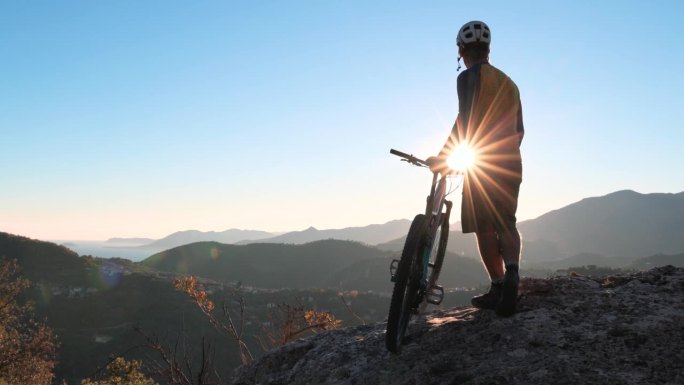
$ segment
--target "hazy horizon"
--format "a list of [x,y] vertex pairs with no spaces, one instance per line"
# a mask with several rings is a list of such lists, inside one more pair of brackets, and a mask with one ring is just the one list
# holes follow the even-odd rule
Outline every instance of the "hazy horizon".
[[1,163],[5,165],[0,192],[0,231],[46,240],[103,240],[114,237],[160,238],[185,229],[220,231],[231,228],[281,232],[308,228],[331,229],[360,226],[411,217],[422,211],[431,176],[423,170],[408,166],[388,153],[391,147],[426,158],[440,149],[457,115],[455,35],[465,21],[481,18],[492,28],[491,63],[509,75],[520,88],[526,132],[522,147],[524,172],[517,218],[525,221],[585,198],[627,189],[645,193],[684,191],[679,168],[684,162],[684,135],[679,117],[684,86],[684,26],[678,19],[684,5],[677,1],[600,3],[584,1],[565,4],[492,2],[475,4],[441,1],[424,4],[383,1],[359,2],[240,3],[211,1],[199,3],[137,3],[49,2],[4,4],[0,13],[0,51],[4,59],[0,64]]
[[[263,231],[268,233],[273,236],[276,236],[292,232],[300,232],[313,228],[318,231],[339,230],[347,228],[353,228],[364,227],[374,225],[382,225],[390,222],[403,220],[410,221],[410,218],[396,218],[385,222],[379,223],[368,223],[351,226],[328,228],[321,228],[314,226],[308,226],[304,228],[292,229],[284,231],[268,231],[260,229],[241,229],[237,228],[219,229],[210,229],[206,230],[191,228],[185,228],[176,230],[158,237],[134,236],[127,237],[111,236],[100,239],[41,239],[43,240],[58,243],[73,242],[77,242],[105,244],[109,239],[146,239],[152,242],[180,232],[195,231],[206,233],[214,232],[218,233],[232,230],[243,231]],[[116,249],[120,248],[123,249],[136,246],[146,245],[146,242],[138,243],[135,242],[130,244],[120,243],[112,243],[108,244],[107,248]],[[552,209],[534,218],[519,219],[518,223],[536,219],[544,215],[566,207],[567,205]],[[623,191],[633,191],[640,195],[657,194],[677,194],[684,193],[684,191],[671,193],[667,192],[649,193],[643,193],[632,190],[620,190]],[[451,221],[451,226],[460,226],[460,217]],[[569,203],[570,205],[579,202],[579,201]],[[591,198],[597,198],[595,197],[586,197],[582,199]],[[451,230],[458,229],[461,227],[456,227]],[[607,194],[608,196],[618,191]],[[16,234],[26,236],[25,234]]]

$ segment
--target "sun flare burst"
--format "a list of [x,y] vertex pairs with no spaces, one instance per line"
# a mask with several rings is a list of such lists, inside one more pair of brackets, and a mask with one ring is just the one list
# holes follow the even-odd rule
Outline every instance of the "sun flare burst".
[[463,142],[456,147],[447,161],[448,166],[452,169],[460,172],[464,172],[468,170],[475,162],[475,153],[471,147],[467,143]]

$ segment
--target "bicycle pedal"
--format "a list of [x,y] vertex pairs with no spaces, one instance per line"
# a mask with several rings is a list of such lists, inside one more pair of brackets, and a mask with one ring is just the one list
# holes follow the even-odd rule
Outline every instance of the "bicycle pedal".
[[399,260],[395,259],[393,259],[390,265],[391,282],[395,282],[396,280],[396,273],[398,268]]
[[434,285],[426,292],[425,296],[426,302],[435,305],[440,305],[443,300],[444,296],[444,290],[442,286],[438,285]]

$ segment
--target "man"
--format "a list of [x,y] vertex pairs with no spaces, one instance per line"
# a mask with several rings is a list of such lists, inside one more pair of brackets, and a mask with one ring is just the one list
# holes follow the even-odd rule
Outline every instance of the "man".
[[520,147],[524,133],[521,105],[518,88],[510,78],[489,63],[491,35],[489,27],[482,21],[471,21],[463,26],[458,32],[459,66],[461,57],[467,69],[458,76],[457,87],[459,102],[459,114],[447,142],[437,158],[433,158],[433,169],[443,168],[444,160],[453,151],[458,151],[457,146],[467,145],[475,155],[475,162],[466,171],[462,203],[462,227],[464,233],[475,232],[482,261],[492,281],[488,292],[472,299],[473,306],[484,309],[493,309],[501,316],[509,316],[515,313],[519,280],[518,271],[521,247],[520,236],[516,227],[516,213],[519,188],[522,178],[522,167]]

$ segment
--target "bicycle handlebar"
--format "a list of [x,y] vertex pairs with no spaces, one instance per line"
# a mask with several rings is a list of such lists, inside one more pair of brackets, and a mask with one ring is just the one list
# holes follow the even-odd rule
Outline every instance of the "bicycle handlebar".
[[399,151],[391,148],[390,153],[392,154],[400,157],[404,159],[401,159],[417,166],[424,166],[429,167],[428,163],[426,161],[405,153]]
[[[411,155],[402,152],[391,148],[390,153],[397,156],[402,158],[401,160],[420,167],[430,167],[430,164],[426,161]],[[447,168],[445,164],[446,171],[442,170],[442,175],[463,175],[464,173],[463,171],[459,171]]]

